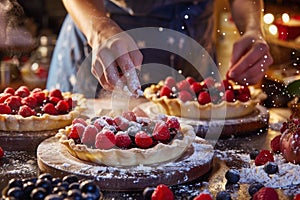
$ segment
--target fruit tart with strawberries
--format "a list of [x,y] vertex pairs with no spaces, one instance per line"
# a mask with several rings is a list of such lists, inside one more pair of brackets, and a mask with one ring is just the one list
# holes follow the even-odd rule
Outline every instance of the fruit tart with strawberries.
[[191,145],[195,138],[195,133],[192,127],[188,125],[180,124],[177,118],[173,116],[160,115],[156,120],[148,118],[136,116],[134,112],[129,111],[115,117],[105,116],[95,117],[86,121],[80,118],[73,119],[72,125],[68,126],[64,129],[60,129],[56,136],[62,144],[66,146],[69,152],[74,156],[82,160],[109,166],[125,166],[148,165],[156,164],[177,159],[184,153],[187,148]]
[[251,88],[247,86],[236,85],[231,80],[224,80],[220,83],[211,77],[209,77],[200,82],[197,81],[191,77],[188,77],[183,80],[177,82],[173,77],[167,77],[166,79],[145,89],[144,94],[146,98],[157,105],[160,112],[170,115],[179,117],[197,119],[211,119],[209,118],[221,119],[236,118],[248,115],[254,112],[256,106],[262,99],[266,98],[265,94],[260,91]]
[[58,89],[54,89],[49,91],[38,88],[31,90],[26,86],[20,86],[19,88],[15,89],[8,87],[0,94],[0,131],[14,131],[18,132],[33,131],[37,131],[56,130],[71,124],[72,120],[77,117],[78,117],[85,107],[85,98],[80,94],[73,94],[69,92],[63,93]]

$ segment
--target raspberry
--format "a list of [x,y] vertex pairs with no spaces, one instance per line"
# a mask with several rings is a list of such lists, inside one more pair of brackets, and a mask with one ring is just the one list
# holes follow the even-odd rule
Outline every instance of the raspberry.
[[185,79],[190,85],[191,85],[197,81],[192,77],[191,78],[190,76]]
[[120,147],[121,148],[128,148],[131,144],[132,143],[131,140],[130,135],[129,137],[128,133],[124,132],[118,132],[115,136],[116,142],[116,146]]
[[15,91],[16,90],[11,87],[6,87],[8,88],[4,88],[6,89],[2,92],[4,93],[8,93],[14,95]]
[[166,122],[166,123],[169,128],[179,130],[180,128],[180,124],[177,118],[175,117],[169,117]]
[[109,149],[113,148],[116,144],[116,139],[114,133],[110,130],[104,129],[96,135],[95,147],[99,149]]
[[51,115],[57,115],[58,113],[58,112],[55,107],[52,103],[47,103],[42,109],[43,112]]
[[221,84],[224,88],[224,90],[232,90],[233,88],[232,83],[231,85],[230,81],[225,79],[226,80],[223,80]]
[[98,129],[93,125],[89,125],[85,127],[83,134],[81,138],[82,143],[87,145],[91,145],[95,144],[95,139],[98,132]]
[[30,95],[37,99],[37,103],[40,105],[43,104],[43,103],[46,99],[46,94],[42,91],[38,91],[33,93]]
[[61,99],[60,99],[56,97],[49,97],[49,102],[50,102],[55,105],[58,103]]
[[114,123],[117,127],[117,129],[122,130],[123,130],[123,131],[127,129],[129,125],[129,121],[125,118],[120,116],[118,116],[114,118]]
[[15,95],[18,96],[22,97],[26,97],[30,95],[30,91],[28,87],[26,86],[21,86],[15,91]]
[[275,189],[268,187],[262,187],[259,191],[254,194],[253,199],[254,200],[279,200],[278,194],[277,193]]
[[18,96],[11,96],[7,98],[4,103],[5,103],[13,110],[18,110],[19,108],[22,104],[21,102],[22,98]]
[[94,122],[94,126],[99,130],[97,131],[101,131],[105,126],[109,126],[109,124],[104,119],[100,118],[98,120],[97,118]]
[[170,139],[170,133],[169,129],[167,125],[164,121],[158,121],[155,125],[152,135],[155,140],[160,141],[165,141],[169,139]]
[[204,88],[203,85],[198,82],[193,82],[195,83],[191,84],[190,89],[196,94],[200,93]]
[[266,164],[268,162],[274,162],[274,158],[272,153],[268,150],[261,150],[259,154],[256,156],[255,160],[255,164],[256,166],[260,166]]
[[122,115],[122,117],[126,118],[128,121],[135,121],[136,123],[137,118],[136,120],[136,116],[135,113],[131,111],[126,111],[128,112],[123,112]]
[[0,96],[0,103],[4,103],[7,98],[13,95],[9,93],[1,93]]
[[274,153],[280,153],[280,143],[281,135],[278,135],[272,139],[271,142],[271,148]]
[[176,85],[179,91],[185,90],[189,90],[190,89],[190,85],[188,81],[187,80],[183,80],[179,82],[176,84]]
[[214,87],[215,83],[215,79],[211,77],[207,77],[203,82],[204,82],[204,86],[205,84],[207,88],[209,88]]
[[57,111],[61,114],[63,114],[67,113],[69,109],[69,105],[67,101],[64,100],[60,100],[56,105],[55,107]]
[[173,200],[175,199],[174,195],[172,191],[169,187],[163,184],[159,184],[161,185],[158,185],[152,194],[151,199],[152,200]]
[[147,148],[151,146],[153,142],[152,138],[145,132],[144,131],[140,131],[136,133],[135,138],[135,142],[138,147],[143,148]]
[[169,76],[165,79],[165,80],[164,84],[170,88],[177,86],[176,85],[176,81],[173,77]]
[[56,97],[60,99],[63,99],[63,96],[60,90],[58,89],[54,89],[49,92],[49,97]]
[[82,138],[85,128],[85,126],[84,125],[80,123],[75,123],[77,124],[74,124],[71,128],[70,132],[68,136],[68,138],[75,139],[73,140],[77,139]]
[[0,114],[11,114],[12,110],[11,112],[11,108],[7,105],[3,103],[0,103]]
[[204,105],[211,102],[210,94],[207,92],[201,92],[198,96],[198,101],[200,105]]
[[0,159],[4,157],[4,149],[3,151],[2,147],[0,147]]
[[178,97],[180,100],[184,102],[193,100],[193,97],[191,93],[185,90],[183,90],[179,92]]
[[21,106],[18,112],[18,114],[25,118],[26,117],[32,116],[36,114],[36,112],[28,106],[26,105],[22,105],[24,106]]
[[233,91],[231,90],[226,90],[223,97],[221,98],[224,100],[228,102],[234,102],[235,100],[235,96]]
[[21,101],[22,105],[26,105],[30,107],[31,108],[35,108],[37,105],[37,99],[32,96],[26,96],[28,97],[24,97]]
[[195,200],[213,200],[213,198],[211,194],[207,192],[203,192],[201,193],[194,198],[192,199]]
[[72,122],[73,126],[74,125],[78,123],[83,124],[81,125],[87,126],[88,124],[84,119],[80,118],[75,118]]
[[159,92],[160,97],[166,96],[166,97],[170,98],[172,94],[172,90],[167,86],[163,86],[160,90],[160,94]]

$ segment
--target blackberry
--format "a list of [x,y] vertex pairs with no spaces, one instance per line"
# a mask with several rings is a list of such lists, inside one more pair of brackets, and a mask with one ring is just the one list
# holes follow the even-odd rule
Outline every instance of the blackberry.
[[251,160],[255,160],[255,159],[259,153],[260,151],[256,149],[254,150],[251,152],[250,152],[249,156],[250,154],[250,158]]
[[227,182],[233,184],[238,183],[238,182],[240,179],[240,175],[238,170],[236,169],[230,169],[226,172],[225,177],[227,180]]
[[260,189],[265,186],[261,183],[253,183],[249,186],[248,191],[249,195],[252,196]]
[[268,162],[266,165],[265,163],[264,170],[267,174],[274,174],[278,172],[278,165],[276,163],[272,162]]
[[216,196],[216,200],[231,200],[232,199],[230,193],[226,191],[222,191],[218,192]]

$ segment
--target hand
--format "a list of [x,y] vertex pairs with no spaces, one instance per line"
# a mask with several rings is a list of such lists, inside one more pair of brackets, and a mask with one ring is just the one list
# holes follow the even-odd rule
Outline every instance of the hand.
[[93,49],[93,53],[92,72],[104,89],[109,90],[113,90],[117,87],[121,89],[127,86],[130,92],[134,95],[138,95],[141,88],[139,80],[135,69],[141,66],[143,57],[141,53],[132,38],[125,32],[118,27],[113,21],[108,18],[101,20],[99,31],[100,30],[102,31],[97,34],[97,40],[92,45]]
[[252,85],[257,83],[264,77],[265,73],[269,66],[273,63],[273,59],[269,51],[268,43],[262,38],[261,34],[257,34],[257,32],[253,32],[249,31],[244,34],[238,41],[236,41],[233,47],[233,51],[231,59],[230,67],[227,74],[229,78],[237,82],[242,85]]

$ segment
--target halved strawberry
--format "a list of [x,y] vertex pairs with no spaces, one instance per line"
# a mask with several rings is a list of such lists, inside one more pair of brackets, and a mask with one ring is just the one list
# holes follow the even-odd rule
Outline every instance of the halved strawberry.
[[0,96],[0,103],[4,103],[7,98],[14,95],[10,94],[11,93],[1,93]]
[[141,148],[145,148],[145,149],[150,147],[153,143],[153,141],[151,137],[145,132],[144,131],[140,131],[136,133],[135,138],[135,142],[137,146]]
[[167,121],[166,122],[166,123],[169,128],[179,130],[180,128],[180,121],[179,123],[178,118],[174,117],[168,117]]
[[169,76],[165,79],[165,80],[164,84],[168,87],[170,88],[175,87],[176,87],[176,81],[173,77]]
[[26,105],[24,105],[20,107],[18,113],[20,115],[25,118],[26,117],[32,116],[36,114],[36,112],[28,106]]
[[191,93],[185,90],[183,90],[178,93],[178,97],[181,101],[185,102],[193,100],[193,97]]
[[209,93],[207,92],[201,92],[198,96],[198,101],[200,105],[204,105],[211,102],[211,98]]
[[187,80],[183,80],[179,82],[176,84],[176,85],[179,91],[186,90],[190,90],[190,85],[188,81]]
[[58,113],[58,112],[55,107],[52,103],[47,103],[47,104],[43,106],[42,111],[45,113],[52,115],[57,115]]
[[193,78],[194,77],[189,76],[185,79],[190,85],[191,85],[197,81]]
[[94,126],[99,130],[97,131],[101,131],[105,126],[109,126],[109,124],[104,119],[100,118],[96,119],[94,122]]
[[172,191],[167,185],[161,184],[157,186],[154,191],[151,197],[151,200],[173,200],[175,199],[174,195]]
[[274,162],[274,158],[272,152],[268,150],[261,150],[257,156],[256,156],[255,160],[255,164],[256,166],[260,166],[266,164],[268,162]]
[[202,84],[199,82],[194,82],[190,87],[192,91],[196,94],[200,93],[203,89],[204,90],[203,84]]
[[81,142],[84,144],[89,145],[94,145],[96,140],[96,136],[98,132],[98,129],[93,125],[89,125],[85,127],[83,134],[81,138]]
[[160,90],[160,94],[159,92],[160,97],[166,96],[166,97],[170,98],[172,94],[172,90],[167,86],[163,86]]
[[129,137],[128,133],[120,131],[115,135],[116,142],[116,146],[122,148],[128,148],[131,144],[132,142],[130,136]]
[[43,103],[46,99],[46,94],[42,91],[36,91],[38,92],[31,93],[31,97],[32,96],[37,99],[37,103],[40,105],[43,104]]
[[254,200],[279,200],[279,198],[278,194],[275,189],[268,187],[263,187],[260,189],[254,194],[253,199]]
[[27,96],[27,97],[22,98],[21,103],[24,105],[26,105],[30,107],[31,108],[35,108],[37,105],[37,99],[35,97],[31,96]]
[[156,122],[152,135],[155,140],[160,141],[165,141],[169,139],[170,139],[170,132],[167,124],[163,121],[159,121],[157,122]]
[[30,95],[30,91],[28,87],[26,86],[21,86],[15,91],[15,95],[18,96],[22,97],[26,97]]
[[116,144],[116,139],[114,134],[111,130],[105,129],[101,130],[96,136],[95,145],[96,148],[101,149],[109,149],[113,148]]
[[77,124],[74,124],[71,128],[70,132],[68,136],[68,138],[74,139],[74,140],[82,138],[85,128],[85,126],[84,125],[80,123],[75,123]]
[[280,153],[280,143],[281,135],[278,135],[271,140],[271,145],[270,143],[272,151],[275,153]]
[[126,118],[128,121],[132,121],[136,122],[137,119],[135,113],[131,111],[126,111],[128,112],[123,112],[122,115],[122,117]]
[[116,125],[119,130],[123,130],[123,131],[127,129],[129,125],[129,121],[125,118],[121,116],[118,116],[114,118],[114,124]]
[[49,102],[50,102],[55,105],[58,103],[61,99],[60,99],[56,97],[49,97]]
[[234,102],[235,100],[235,95],[233,90],[226,90],[222,98],[224,100],[228,102]]
[[0,114],[11,114],[12,110],[11,112],[11,108],[7,105],[3,103],[0,103]]
[[21,102],[22,98],[19,96],[11,96],[7,98],[4,102],[6,104],[13,110],[17,111],[22,104]]
[[192,199],[195,200],[213,200],[213,199],[212,195],[208,192],[202,192],[194,198]]
[[205,84],[207,88],[211,88],[214,87],[216,81],[215,80],[213,77],[209,77],[205,78],[203,82],[204,82],[204,86]]
[[56,97],[60,99],[63,99],[63,96],[61,90],[58,89],[54,89],[49,92],[49,97]]
[[4,89],[3,93],[8,93],[14,95],[15,91],[15,89],[11,87],[8,87]]
[[58,113],[63,114],[67,113],[69,109],[69,105],[68,102],[64,100],[60,100],[56,105],[55,107],[58,112]]

